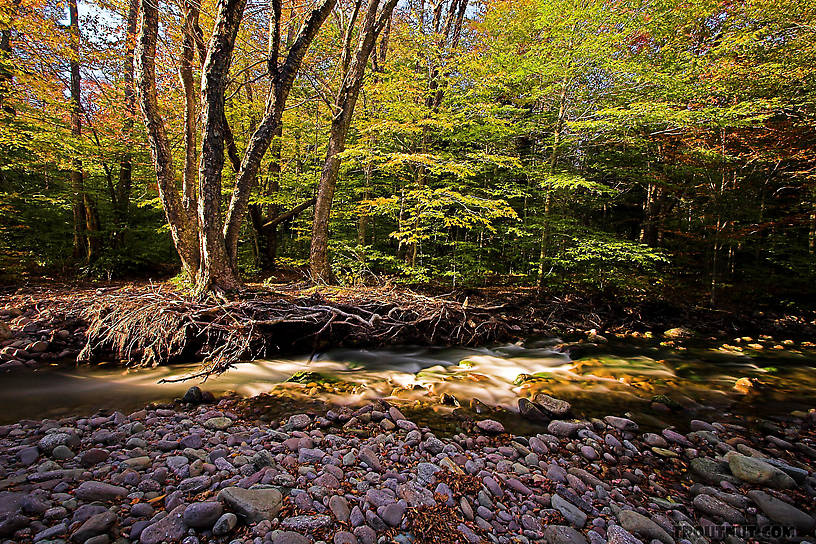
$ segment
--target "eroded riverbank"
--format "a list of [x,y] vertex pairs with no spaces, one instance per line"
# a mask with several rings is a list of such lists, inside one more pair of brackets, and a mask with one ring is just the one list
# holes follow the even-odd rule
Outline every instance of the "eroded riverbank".
[[760,340],[760,349],[786,349],[816,338],[816,317],[811,313],[792,314],[754,309],[730,312],[643,298],[591,300],[577,295],[543,296],[528,288],[501,289],[495,288],[434,295],[419,294],[406,289],[319,287],[295,284],[255,285],[226,301],[193,299],[170,284],[143,283],[102,286],[25,286],[5,289],[0,298],[0,371],[37,368],[63,362],[93,362],[131,367],[178,363],[199,363],[203,372],[220,372],[241,361],[322,352],[332,349],[380,349],[404,345],[477,347],[543,336],[559,336],[570,342],[594,343],[598,339],[637,341],[647,338],[664,339],[666,331],[679,331],[679,336],[665,336],[669,343],[692,338],[728,343],[745,336]]

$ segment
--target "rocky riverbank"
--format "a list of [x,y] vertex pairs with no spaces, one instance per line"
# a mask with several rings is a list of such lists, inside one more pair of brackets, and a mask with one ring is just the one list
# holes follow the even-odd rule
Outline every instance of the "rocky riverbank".
[[495,419],[463,422],[465,431],[446,439],[382,401],[358,408],[296,414],[273,421],[259,420],[244,400],[226,398],[216,402],[194,388],[178,403],[138,411],[17,423],[0,428],[0,541],[93,544],[139,542],[143,544],[224,542],[293,544],[315,542],[339,544],[410,543],[545,542],[549,544],[699,544],[723,539],[727,542],[814,541],[816,491],[816,411],[794,413],[773,421],[712,423],[694,420],[687,435],[668,428],[659,433],[642,432],[634,421],[614,416],[586,421],[563,419],[567,406],[551,398],[534,406],[548,421],[535,436],[513,436]]

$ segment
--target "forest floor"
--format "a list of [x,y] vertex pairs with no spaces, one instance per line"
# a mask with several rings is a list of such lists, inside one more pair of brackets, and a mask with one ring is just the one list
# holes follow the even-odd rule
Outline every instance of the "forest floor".
[[541,296],[529,288],[489,288],[430,293],[398,287],[343,287],[315,286],[302,283],[251,284],[228,300],[196,300],[169,283],[133,283],[24,285],[0,289],[0,368],[68,360],[91,361],[103,359],[130,365],[150,365],[177,362],[203,361],[202,372],[223,371],[236,361],[281,354],[314,353],[329,347],[376,347],[406,345],[473,346],[516,341],[538,336],[559,336],[566,341],[604,342],[608,339],[664,338],[668,342],[695,337],[724,339],[747,335],[766,335],[781,339],[812,339],[816,332],[816,321],[812,315],[793,315],[781,312],[715,310],[651,298],[591,298],[579,295]]

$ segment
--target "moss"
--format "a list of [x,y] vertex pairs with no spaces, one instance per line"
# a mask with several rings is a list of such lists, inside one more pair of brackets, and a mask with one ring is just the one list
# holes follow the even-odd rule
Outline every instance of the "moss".
[[332,384],[340,382],[340,380],[334,377],[317,372],[307,371],[302,371],[296,373],[287,380],[285,381],[290,382],[306,384],[310,383],[327,384]]
[[652,397],[652,402],[660,403],[668,407],[673,410],[681,410],[683,405],[663,394]]

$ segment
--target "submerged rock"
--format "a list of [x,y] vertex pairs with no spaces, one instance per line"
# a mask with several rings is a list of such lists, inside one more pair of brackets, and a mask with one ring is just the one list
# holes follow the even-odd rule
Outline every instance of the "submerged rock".
[[684,339],[688,339],[694,337],[695,333],[690,329],[683,327],[676,327],[667,330],[663,332],[663,337],[673,340]]
[[525,398],[520,398],[518,401],[519,414],[523,417],[532,421],[544,423],[549,422],[551,418],[546,415],[537,405]]
[[197,386],[193,386],[187,390],[182,398],[182,402],[190,404],[199,404],[203,402],[203,393],[201,389]]

